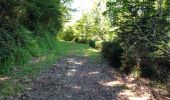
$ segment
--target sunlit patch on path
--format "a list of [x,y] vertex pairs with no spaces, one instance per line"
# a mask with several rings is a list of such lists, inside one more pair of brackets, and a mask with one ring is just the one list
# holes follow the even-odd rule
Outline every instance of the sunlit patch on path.
[[0,81],[3,81],[9,79],[9,77],[4,77],[0,76]]
[[150,92],[141,92],[141,89],[137,89],[138,85],[133,82],[135,80],[127,79],[118,74],[111,68],[110,69],[109,65],[105,62],[98,63],[89,61],[88,57],[67,57],[59,60],[54,64],[52,68],[44,72],[38,77],[30,91],[28,91],[17,98],[17,100],[49,100],[150,100],[154,99]]

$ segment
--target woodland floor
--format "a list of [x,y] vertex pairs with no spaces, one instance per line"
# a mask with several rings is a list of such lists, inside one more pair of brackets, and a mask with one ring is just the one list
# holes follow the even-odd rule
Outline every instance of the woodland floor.
[[119,73],[109,66],[109,64],[105,61],[99,61],[90,59],[88,56],[81,56],[73,55],[71,56],[67,56],[59,58],[52,66],[52,67],[40,73],[40,74],[35,80],[31,82],[31,88],[17,96],[6,97],[5,100],[169,100],[166,96],[161,94],[163,94],[160,90],[156,90],[148,86],[148,81],[136,80],[132,78],[125,75]]

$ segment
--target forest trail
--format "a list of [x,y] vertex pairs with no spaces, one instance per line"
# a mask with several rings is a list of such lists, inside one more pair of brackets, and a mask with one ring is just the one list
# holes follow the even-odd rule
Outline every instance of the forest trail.
[[109,67],[109,65],[105,62],[95,62],[88,59],[88,57],[68,56],[69,57],[64,57],[59,59],[53,66],[52,68],[41,73],[40,75],[35,81],[31,90],[24,93],[21,96],[13,98],[10,99],[19,100],[149,100],[154,100],[154,99],[147,87],[142,86],[135,81],[123,75],[118,74],[113,68]]

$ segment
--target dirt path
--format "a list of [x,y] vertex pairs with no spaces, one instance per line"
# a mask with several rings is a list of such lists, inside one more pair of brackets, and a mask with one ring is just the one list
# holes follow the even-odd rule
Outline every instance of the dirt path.
[[127,81],[125,76],[118,75],[112,68],[108,67],[108,64],[104,62],[102,63],[89,61],[87,57],[67,57],[59,60],[54,64],[52,68],[42,73],[37,79],[34,84],[32,89],[29,91],[23,94],[19,97],[14,99],[19,100],[151,100],[154,98],[149,93],[145,87],[142,89],[146,91],[141,91],[143,90],[137,88],[139,84],[133,83],[134,82],[129,79]]

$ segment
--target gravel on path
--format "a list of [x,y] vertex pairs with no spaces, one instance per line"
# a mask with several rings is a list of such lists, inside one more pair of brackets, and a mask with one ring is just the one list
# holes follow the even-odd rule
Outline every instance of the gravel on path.
[[84,57],[70,56],[71,57],[67,57],[59,59],[51,68],[41,73],[40,75],[35,81],[33,85],[32,89],[24,93],[20,96],[14,99],[17,100],[154,100],[153,96],[150,93],[147,87],[143,87],[136,83],[132,81],[134,80],[128,78],[124,75],[117,74],[115,70],[108,65],[106,61],[100,62],[89,61],[88,57]]

